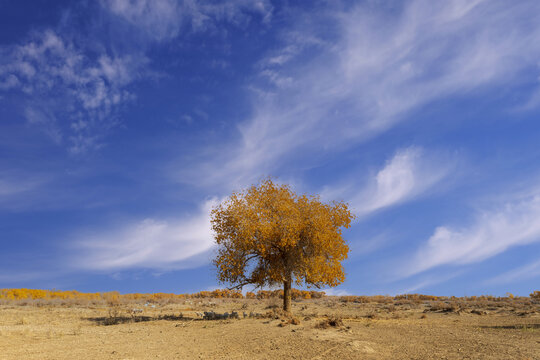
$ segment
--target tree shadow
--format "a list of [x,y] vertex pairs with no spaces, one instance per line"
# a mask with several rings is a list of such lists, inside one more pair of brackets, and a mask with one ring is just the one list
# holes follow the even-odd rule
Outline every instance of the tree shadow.
[[518,330],[527,330],[540,329],[540,323],[535,323],[531,324],[525,324],[505,325],[493,325],[487,326],[489,325],[480,326],[481,328],[490,329],[497,329]]
[[154,321],[164,320],[169,321],[188,321],[201,320],[196,318],[186,317],[182,315],[177,315],[165,314],[167,315],[149,316],[114,316],[92,317],[84,317],[81,319],[87,320],[94,323],[98,325],[104,325],[104,326],[121,324]]

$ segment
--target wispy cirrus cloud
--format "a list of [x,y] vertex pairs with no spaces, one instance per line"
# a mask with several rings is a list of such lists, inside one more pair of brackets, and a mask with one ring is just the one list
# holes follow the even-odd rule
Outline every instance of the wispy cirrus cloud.
[[438,99],[456,96],[474,96],[503,86],[507,88],[529,82],[531,77],[523,75],[524,70],[535,68],[540,56],[540,27],[530,14],[540,14],[540,5],[531,0],[509,6],[499,1],[449,1],[442,3],[419,0],[405,3],[390,14],[370,1],[344,10],[332,8],[307,16],[294,17],[295,25],[284,31],[284,44],[281,50],[271,52],[256,68],[263,82],[251,84],[253,115],[238,125],[238,138],[197,159],[198,164],[180,175],[188,181],[202,173],[205,180],[199,185],[236,184],[243,179],[252,179],[293,165],[312,166],[322,154],[337,153],[374,137],[400,122],[410,119],[414,111]]
[[426,158],[421,149],[417,148],[408,148],[398,152],[375,176],[375,181],[371,188],[366,191],[361,195],[353,200],[359,214],[363,214],[375,211],[404,201],[420,194],[431,187],[442,179],[447,175],[449,168],[448,164],[442,165]]
[[[75,39],[67,29],[56,31],[50,28],[31,34],[27,40],[18,44],[0,47],[0,94],[19,94],[25,98],[23,114],[28,124],[42,130],[54,143],[67,147],[71,154],[80,154],[103,146],[106,135],[123,120],[119,117],[121,106],[135,99],[136,95],[131,86],[139,80],[156,76],[149,67],[150,60],[146,55],[147,47],[140,38],[135,37],[138,46],[125,49],[93,38],[92,32]],[[169,41],[178,36],[184,23],[189,24],[191,33],[216,30],[218,22],[242,26],[247,25],[253,16],[258,16],[267,21],[271,18],[273,9],[268,1],[251,1],[237,0],[221,4],[207,1],[137,0],[103,0],[100,5],[114,17],[102,17],[105,24],[121,19],[134,29],[139,29],[154,41]]]
[[50,163],[39,169],[25,169],[15,166],[0,164],[0,211],[16,213],[60,211],[64,210],[104,208],[117,202],[117,197],[120,196],[122,190],[105,186],[93,186],[87,187],[76,184],[84,179],[88,179],[89,174],[85,172],[77,173],[78,170],[64,171],[60,168]]
[[396,292],[396,294],[407,294],[414,293],[432,286],[447,282],[463,274],[464,272],[463,270],[459,270],[449,274],[444,275],[438,274],[425,276],[417,282]]
[[321,195],[326,199],[347,199],[351,207],[359,218],[382,209],[397,205],[422,195],[444,179],[455,166],[455,161],[445,156],[435,156],[418,147],[409,147],[397,151],[394,156],[363,185],[359,185],[362,181],[357,179],[351,180],[344,185],[326,188]]
[[329,296],[345,296],[352,295],[350,292],[345,289],[327,288],[328,289],[323,289],[320,291],[324,291],[325,294]]
[[[217,199],[205,201],[197,214],[178,220],[167,221],[150,219],[119,225],[110,230],[102,231],[92,235],[76,235],[77,243],[77,264],[86,269],[105,270],[143,267],[168,269],[194,265],[190,263],[198,256],[211,249],[213,242],[209,217],[211,207],[217,204]],[[443,179],[450,167],[437,164],[418,147],[400,149],[368,182],[363,188],[358,188],[354,182],[348,186],[324,190],[322,196],[326,198],[336,199],[342,197],[352,198],[351,207],[360,216],[364,216],[375,211],[407,201],[419,196]],[[378,247],[382,239],[378,238],[369,246]],[[204,259],[195,264],[207,263],[209,259]],[[371,251],[365,247],[362,251]]]
[[40,185],[46,181],[42,178],[32,177],[18,173],[11,172],[5,171],[0,171],[0,204],[5,201],[9,200],[13,197],[33,190],[40,186]]
[[539,187],[534,187],[520,194],[510,196],[507,200],[477,214],[476,219],[473,223],[467,226],[441,226],[437,228],[427,242],[421,246],[404,272],[408,275],[416,274],[441,265],[461,265],[479,262],[502,253],[513,247],[539,242],[540,238],[540,191]]
[[182,24],[182,19],[179,5],[177,1],[173,0],[161,0],[157,1],[145,0],[105,0],[100,3],[110,11],[115,14],[120,16],[128,22],[143,29],[150,36],[158,40],[167,39],[177,35]]
[[511,283],[526,280],[533,278],[540,277],[540,259],[539,261],[535,261],[520,267],[511,270],[503,273],[499,275],[487,280],[486,283],[491,284]]
[[106,131],[116,124],[115,111],[121,104],[135,97],[126,87],[138,78],[140,69],[148,62],[144,56],[111,56],[105,53],[90,57],[84,49],[52,30],[48,30],[40,34],[35,34],[24,44],[5,47],[0,50],[4,55],[0,65],[0,88],[5,91],[18,92],[25,98],[24,115],[29,125],[41,128],[56,144],[66,144],[72,153],[81,153],[100,145],[100,139]]
[[236,0],[224,2],[199,1],[194,0],[102,0],[102,5],[112,13],[120,17],[142,31],[149,37],[157,41],[171,40],[179,35],[183,26],[194,32],[217,30],[216,22],[226,22],[234,25],[241,26],[248,23],[252,15],[256,14],[262,17],[263,21],[268,22],[272,16],[273,7],[269,0],[259,0],[255,1],[245,0]]
[[166,221],[162,220],[150,219],[132,223],[118,225],[107,231],[99,231],[93,234],[81,234],[75,235],[75,260],[71,266],[79,269],[94,270],[118,270],[131,268],[176,269],[195,266],[208,261],[206,257],[197,262],[197,256],[211,250],[214,242],[210,222],[210,212],[213,206],[217,204],[218,199],[212,199],[204,202],[196,213],[177,220]]

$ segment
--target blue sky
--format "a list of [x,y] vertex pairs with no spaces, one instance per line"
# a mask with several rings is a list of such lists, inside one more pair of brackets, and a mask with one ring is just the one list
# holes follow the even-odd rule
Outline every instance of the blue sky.
[[538,1],[330,1],[304,2],[252,0],[213,1],[133,0],[1,2],[0,9],[0,286],[132,292],[193,292],[219,286],[210,263],[214,251],[208,211],[229,194],[270,175],[301,193],[318,193],[326,200],[345,200],[358,217],[345,234],[352,250],[345,264],[347,280],[329,294],[391,294],[415,292],[445,295],[513,294],[526,295],[540,287],[540,5]]

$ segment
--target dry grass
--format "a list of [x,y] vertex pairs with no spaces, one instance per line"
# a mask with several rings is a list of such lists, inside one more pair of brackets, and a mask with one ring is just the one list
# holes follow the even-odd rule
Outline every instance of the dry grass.
[[325,319],[319,322],[315,327],[319,329],[326,329],[331,327],[338,328],[343,327],[344,325],[343,321],[340,317],[336,316],[332,316],[330,317]]

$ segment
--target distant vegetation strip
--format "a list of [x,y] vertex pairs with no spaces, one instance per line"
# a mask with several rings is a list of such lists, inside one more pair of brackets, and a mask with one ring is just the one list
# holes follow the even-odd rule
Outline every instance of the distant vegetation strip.
[[[85,293],[74,290],[67,291],[18,288],[0,289],[0,300],[52,300],[56,299],[65,300],[82,300],[114,302],[119,301],[143,301],[152,302],[156,301],[207,298],[258,299],[283,298],[283,290],[260,290],[256,292],[247,292],[244,296],[239,290],[218,289],[211,291],[202,291],[190,294],[158,293],[139,293],[121,294],[117,291],[90,293]],[[415,294],[407,294],[392,296],[377,295],[373,296],[356,296],[348,295],[339,297],[342,302],[370,303],[375,302],[384,303],[396,300],[423,301],[436,301],[455,300],[459,299],[468,301],[483,300],[495,301],[520,298],[508,293],[506,297],[497,297],[488,295],[464,297],[452,297]],[[292,299],[318,299],[326,296],[325,292],[292,289]],[[540,301],[540,291],[535,291],[529,295],[532,300]]]
[[[138,301],[145,300],[150,302],[170,299],[172,300],[206,298],[211,298],[264,299],[283,296],[283,290],[261,290],[257,292],[247,292],[244,296],[239,290],[218,289],[211,291],[202,291],[190,294],[158,293],[139,293],[121,294],[117,291],[90,293],[85,293],[74,290],[65,291],[57,290],[29,289],[21,288],[11,289],[0,289],[0,300],[34,300],[43,299],[48,300],[57,299],[68,300],[66,299],[83,300],[99,300],[112,301],[133,300]],[[292,294],[293,299],[301,299],[322,298],[326,294],[321,291],[312,291],[293,289]]]

